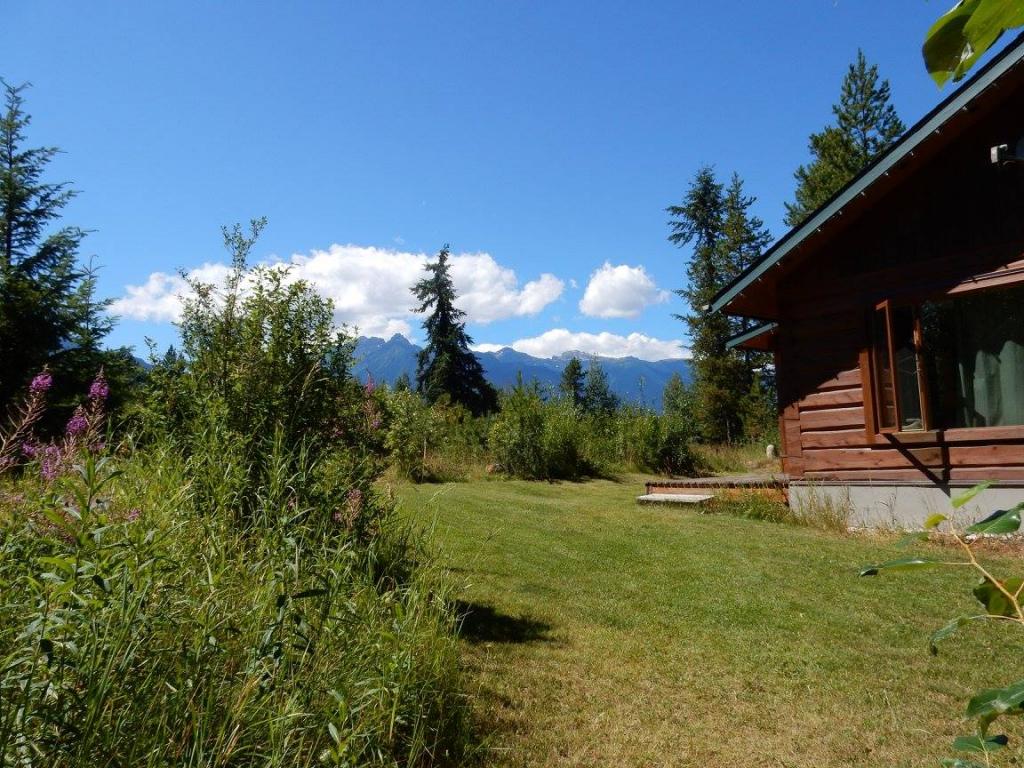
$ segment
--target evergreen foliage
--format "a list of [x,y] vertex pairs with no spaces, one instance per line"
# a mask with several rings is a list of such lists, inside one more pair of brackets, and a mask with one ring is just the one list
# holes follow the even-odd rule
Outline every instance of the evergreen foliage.
[[427,338],[425,346],[419,353],[416,380],[418,390],[429,403],[435,403],[446,394],[451,402],[461,404],[476,416],[497,410],[498,400],[496,391],[485,379],[482,366],[469,348],[472,340],[465,331],[464,312],[455,307],[456,292],[448,269],[449,248],[446,244],[439,253],[437,260],[426,265],[428,276],[419,281],[411,290],[420,304],[417,311],[428,315],[423,323]]
[[95,269],[77,265],[79,248],[86,234],[81,228],[67,226],[51,229],[76,193],[65,183],[50,183],[43,180],[47,167],[59,150],[53,147],[26,148],[26,131],[32,119],[25,112],[22,94],[26,86],[12,86],[0,80],[5,100],[0,122],[0,361],[0,409],[8,406],[22,386],[46,365],[55,379],[51,400],[58,408],[49,414],[52,422],[65,419],[76,399],[102,367],[112,385],[115,406],[124,397],[129,382],[140,374],[127,349],[108,352],[100,346],[114,324],[105,311],[110,302],[95,300]]
[[619,406],[619,399],[611,390],[607,375],[597,358],[591,358],[586,374],[582,390],[581,405],[584,412],[593,415],[612,415]]
[[788,226],[796,226],[827,201],[873,160],[895,142],[905,129],[893,105],[888,80],[879,80],[877,65],[869,65],[862,51],[858,50],[857,59],[849,68],[842,84],[839,102],[832,107],[836,122],[809,137],[809,147],[813,161],[798,168],[794,175],[797,181],[795,201],[787,204],[785,221]]
[[563,370],[559,386],[560,393],[578,407],[582,405],[584,396],[585,374],[581,361],[573,355]]
[[717,180],[711,167],[702,167],[697,173],[682,202],[667,209],[671,216],[669,240],[680,246],[692,245],[692,254],[687,270],[688,286],[676,292],[690,305],[690,312],[679,318],[686,322],[690,335],[695,377],[692,399],[697,432],[708,442],[733,442],[743,435],[741,404],[749,392],[754,371],[765,365],[766,361],[750,354],[727,350],[726,343],[730,337],[745,329],[745,321],[730,318],[723,313],[711,313],[706,309],[720,290],[745,269],[758,260],[770,237],[761,221],[749,212],[755,198],[744,194],[742,180],[734,174],[727,188]]

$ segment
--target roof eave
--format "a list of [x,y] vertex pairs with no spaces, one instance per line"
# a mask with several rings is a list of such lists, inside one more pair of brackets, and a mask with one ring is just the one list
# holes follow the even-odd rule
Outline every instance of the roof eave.
[[941,132],[946,123],[963,110],[967,109],[971,102],[1024,59],[1024,35],[1022,35],[1002,53],[908,131],[905,136],[851,181],[830,200],[801,224],[791,230],[772,246],[763,258],[721,291],[710,303],[710,311],[720,311],[796,249],[842,211],[850,203],[860,196],[866,196],[869,188],[877,181],[889,175],[900,162],[909,157],[931,137]]

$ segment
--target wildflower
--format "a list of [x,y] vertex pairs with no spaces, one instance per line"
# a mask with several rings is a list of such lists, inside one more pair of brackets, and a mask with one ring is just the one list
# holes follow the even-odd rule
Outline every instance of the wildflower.
[[40,464],[40,473],[43,479],[48,482],[57,478],[61,473],[63,458],[62,454],[58,446],[50,444],[43,448]]
[[78,408],[66,425],[66,434],[70,437],[75,437],[83,435],[89,429],[89,421],[81,408]]
[[141,515],[141,510],[137,507],[132,507],[128,512],[125,519],[127,523],[132,523],[136,522],[140,519]]
[[31,459],[35,458],[39,451],[39,446],[30,441],[27,441],[22,444],[21,449],[22,453],[26,458]]
[[53,381],[52,377],[45,369],[35,376],[30,383],[29,390],[32,395],[40,395],[46,392],[51,388]]
[[374,431],[378,430],[382,424],[382,419],[378,416],[376,416],[371,420],[370,425],[371,429]]
[[343,509],[336,510],[332,516],[333,521],[337,524],[342,525],[349,529],[353,529],[363,510],[364,500],[364,493],[359,489],[351,489],[346,495],[344,507]]
[[358,489],[351,489],[346,495],[346,508],[357,513],[361,511],[363,506],[364,496],[362,490]]
[[97,376],[90,386],[88,395],[90,400],[96,402],[100,402],[105,401],[109,394],[109,387],[105,379],[102,370]]
[[368,374],[366,383],[364,387],[364,390],[367,395],[371,395],[376,389],[376,385],[371,375]]

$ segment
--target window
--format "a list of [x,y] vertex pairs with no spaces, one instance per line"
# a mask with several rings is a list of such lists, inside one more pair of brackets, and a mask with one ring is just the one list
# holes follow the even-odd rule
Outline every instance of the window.
[[1024,425],[1024,285],[970,292],[909,305],[878,304],[871,317],[871,361],[875,427],[880,432],[901,432],[943,428]]

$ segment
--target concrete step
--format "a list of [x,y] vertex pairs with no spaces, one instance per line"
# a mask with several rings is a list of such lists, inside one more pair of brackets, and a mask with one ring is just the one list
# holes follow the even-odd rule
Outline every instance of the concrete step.
[[714,494],[695,494],[673,493],[649,493],[637,497],[637,503],[660,503],[697,505],[705,503],[714,498]]

